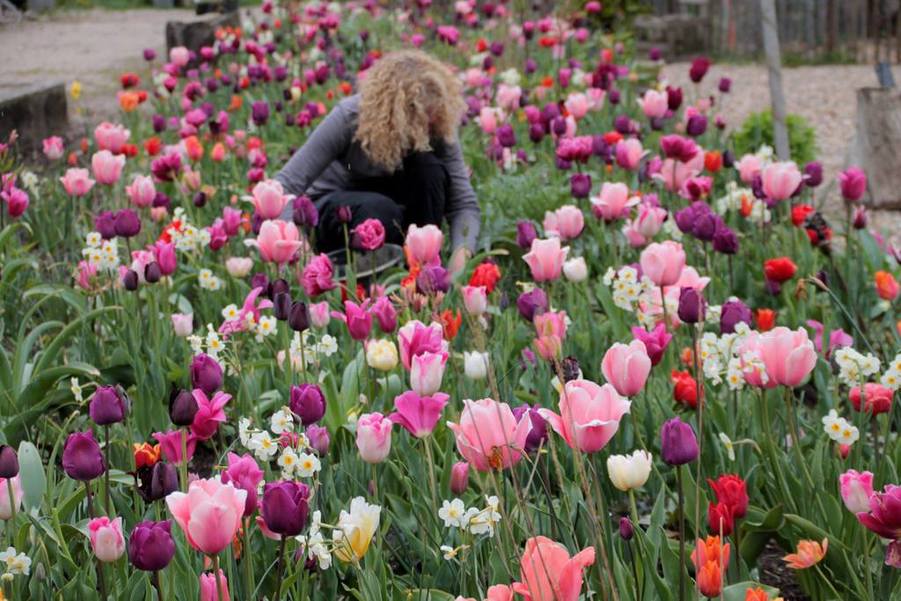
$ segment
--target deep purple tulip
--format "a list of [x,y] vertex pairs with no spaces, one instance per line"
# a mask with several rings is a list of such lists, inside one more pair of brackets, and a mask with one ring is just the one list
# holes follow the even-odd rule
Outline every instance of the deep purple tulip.
[[109,211],[103,211],[94,217],[94,229],[101,234],[101,237],[106,240],[113,239],[116,235],[116,213]]
[[270,112],[269,106],[267,102],[263,100],[253,102],[251,109],[252,119],[255,125],[260,126],[264,125],[268,120]]
[[717,252],[728,255],[733,255],[737,253],[739,248],[739,241],[737,236],[733,230],[725,225],[721,225],[716,231],[713,240],[713,249]]
[[710,243],[713,239],[721,222],[721,218],[711,211],[705,211],[701,210],[696,213],[696,219],[693,225],[691,233],[699,240]]
[[139,285],[139,277],[136,271],[132,269],[128,269],[122,277],[122,283],[125,289],[132,292],[137,290]]
[[706,311],[706,301],[702,293],[695,288],[687,287],[683,287],[680,291],[678,310],[679,319],[683,322],[691,324],[702,322],[704,319]]
[[13,447],[3,444],[5,445],[0,445],[0,478],[4,478],[7,479],[15,477],[19,472],[19,465],[16,451]]
[[127,410],[127,403],[116,387],[110,386],[99,386],[92,395],[89,406],[89,416],[96,425],[104,426],[124,421]]
[[273,532],[285,536],[296,536],[305,528],[309,509],[308,502],[310,494],[309,487],[305,484],[292,481],[267,482],[264,489],[261,513],[266,526]]
[[291,308],[293,302],[289,293],[281,292],[273,298],[273,315],[280,321],[287,321]]
[[534,143],[540,143],[543,139],[547,133],[544,125],[540,122],[530,123],[529,130],[529,139]]
[[496,136],[499,144],[505,148],[510,148],[516,145],[516,138],[515,133],[511,125],[507,124],[503,124],[496,130]]
[[530,291],[520,294],[516,302],[520,315],[529,322],[533,321],[535,315],[543,313],[548,310],[548,299],[546,294],[543,289],[536,287]]
[[272,281],[265,286],[266,294],[270,299],[274,299],[278,294],[285,293],[290,294],[290,285],[284,278],[279,278]]
[[587,198],[591,191],[592,183],[590,174],[581,172],[577,172],[572,174],[570,179],[571,193],[574,198]]
[[686,125],[686,132],[689,136],[696,137],[703,135],[706,131],[708,123],[706,116],[698,114],[690,117]]
[[144,273],[144,278],[147,283],[155,283],[159,281],[163,275],[162,270],[159,263],[155,261],[149,263],[145,266]]
[[291,410],[301,421],[304,426],[308,426],[317,422],[324,416],[326,408],[326,400],[319,386],[315,384],[303,383],[304,384],[291,386],[289,405]]
[[149,62],[154,60],[156,58],[157,54],[155,50],[151,48],[145,48],[143,51],[143,56],[144,60]]
[[615,88],[611,88],[608,92],[607,96],[607,100],[613,105],[618,105],[621,98],[621,94],[619,90]]
[[310,320],[309,311],[306,303],[298,301],[292,304],[287,318],[288,324],[291,329],[296,332],[302,332],[309,328]]
[[668,86],[666,88],[668,108],[672,111],[677,111],[683,102],[683,93],[681,88]]
[[344,205],[337,208],[337,212],[338,222],[345,224],[349,223],[352,219],[352,212],[349,206]]
[[524,450],[531,453],[537,450],[548,437],[547,428],[547,422],[538,412],[540,405],[535,405],[531,407],[527,404],[523,404],[513,409],[513,414],[518,424],[524,414],[528,413],[531,423],[531,429],[528,435],[524,446]]
[[718,88],[721,93],[729,93],[731,90],[732,80],[727,77],[722,77],[719,81]]
[[305,195],[301,195],[294,200],[293,205],[293,222],[300,227],[315,228],[318,224],[319,218],[317,209],[309,197]]
[[676,466],[689,463],[697,459],[699,454],[699,447],[695,432],[691,425],[682,421],[678,416],[665,422],[661,429],[661,456],[667,464]]
[[190,369],[192,384],[193,388],[200,388],[206,395],[211,395],[222,386],[223,373],[222,368],[217,361],[205,353],[202,353],[195,356],[192,360]]
[[628,135],[632,132],[633,128],[633,124],[631,119],[626,115],[617,115],[614,119],[613,123],[615,131],[622,135]]
[[532,241],[537,238],[537,230],[535,224],[529,220],[517,220],[517,233],[516,242],[519,247],[524,250],[529,250],[531,247]]
[[136,525],[129,538],[128,553],[131,563],[138,569],[151,572],[162,570],[169,564],[175,553],[175,544],[171,534],[171,521],[166,520],[157,522],[151,521],[145,521]]
[[654,61],[654,62],[659,61],[662,57],[662,52],[659,47],[654,46],[649,49],[648,56],[649,60]]
[[624,516],[620,518],[619,525],[619,534],[622,539],[626,541],[631,540],[634,534],[634,527],[631,521],[628,517]]
[[752,310],[741,300],[735,299],[726,301],[721,307],[720,324],[720,330],[721,334],[730,334],[735,332],[735,327],[740,323],[744,323],[750,326],[753,322]]
[[711,64],[710,60],[705,57],[697,57],[692,63],[689,73],[690,79],[695,83],[700,83],[708,71]]
[[179,390],[174,390],[170,393],[169,406],[169,413],[170,419],[174,425],[183,427],[191,425],[199,408],[196,400],[191,391],[181,389]]
[[130,238],[136,236],[141,230],[141,221],[139,216],[134,210],[126,208],[118,211],[115,217],[115,231],[116,235],[125,238]]
[[823,169],[822,164],[818,161],[813,161],[805,164],[803,171],[803,181],[806,186],[813,188],[819,186],[823,180]]
[[70,478],[81,481],[90,481],[102,475],[106,468],[105,461],[99,445],[93,436],[91,431],[85,432],[76,432],[69,435],[64,445],[62,461],[64,470]]
[[254,273],[251,277],[250,285],[252,289],[259,288],[263,288],[264,292],[269,290],[269,281],[268,276],[264,273]]
[[179,486],[177,468],[172,464],[163,461],[159,461],[152,466],[146,466],[139,468],[137,474],[139,483],[137,488],[140,496],[147,503],[163,499],[172,492],[178,490]]

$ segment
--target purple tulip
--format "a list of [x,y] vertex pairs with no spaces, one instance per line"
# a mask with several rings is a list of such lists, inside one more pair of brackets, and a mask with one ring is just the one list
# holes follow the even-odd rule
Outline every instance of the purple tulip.
[[171,535],[171,521],[166,520],[157,522],[151,521],[145,521],[136,525],[129,538],[128,553],[131,562],[137,569],[153,572],[162,570],[169,564],[175,553],[175,544]]
[[718,88],[721,93],[729,93],[731,90],[732,80],[727,77],[722,77],[719,81]]
[[110,386],[98,386],[91,398],[89,406],[89,414],[94,423],[101,426],[122,422],[127,411],[127,403],[116,387]]
[[159,461],[151,467],[147,466],[138,469],[137,476],[139,481],[138,492],[142,499],[147,503],[163,499],[171,493],[177,490],[179,486],[177,469],[170,463]]
[[252,119],[255,125],[260,126],[264,125],[268,120],[270,113],[269,105],[266,101],[262,100],[253,102],[251,109]]
[[447,293],[450,287],[450,277],[448,271],[443,267],[439,265],[424,266],[416,279],[416,289],[420,294],[431,295],[438,293]]
[[202,353],[195,356],[192,360],[190,368],[191,378],[193,388],[200,388],[205,394],[211,395],[222,386],[223,373],[222,368],[218,362],[207,354]]
[[309,328],[310,320],[309,311],[305,302],[297,301],[292,304],[287,317],[287,321],[290,328],[296,332],[303,332]]
[[156,58],[157,54],[155,50],[151,48],[145,48],[143,51],[143,56],[144,60],[149,62],[154,60]]
[[526,220],[517,220],[517,233],[516,242],[519,247],[524,250],[529,250],[531,247],[532,241],[537,238],[537,230],[535,225],[532,221]]
[[317,422],[324,416],[326,408],[326,400],[319,386],[315,384],[305,383],[298,386],[294,385],[290,387],[290,398],[289,405],[291,410],[300,420],[304,426],[308,426]]
[[518,424],[524,414],[528,413],[531,423],[531,429],[526,439],[524,450],[531,453],[537,450],[548,437],[547,428],[547,422],[538,412],[540,405],[535,405],[531,407],[527,404],[523,404],[513,409],[513,414]]
[[530,291],[520,294],[516,302],[520,315],[529,322],[533,321],[535,315],[543,313],[548,310],[548,299],[546,294],[543,289],[536,287]]
[[183,390],[173,390],[170,395],[169,404],[169,413],[170,419],[175,426],[188,426],[192,424],[195,416],[199,408],[196,400],[193,394],[189,391]]
[[735,332],[735,327],[740,323],[751,325],[753,319],[751,310],[745,303],[737,299],[727,301],[721,306],[720,327],[721,334],[730,334]]
[[130,238],[136,236],[141,230],[141,220],[137,213],[131,209],[122,209],[116,213],[114,226],[116,235],[125,238]]
[[82,481],[90,481],[102,475],[106,468],[105,461],[99,445],[93,436],[93,432],[76,432],[69,435],[64,445],[62,461],[64,470],[71,479]]
[[296,225],[303,227],[315,228],[318,224],[319,216],[316,207],[308,196],[302,194],[293,201],[293,220]]
[[713,249],[717,252],[728,255],[733,255],[737,253],[739,248],[739,241],[737,236],[732,229],[724,225],[718,227],[713,238]]
[[678,416],[665,422],[661,429],[661,456],[667,464],[676,466],[689,463],[697,459],[699,454],[699,447],[695,432],[691,425],[682,421]]
[[633,537],[634,533],[634,529],[633,525],[631,521],[628,517],[624,516],[620,518],[619,525],[619,535],[623,540],[628,541]]
[[303,530],[306,524],[309,509],[308,502],[310,494],[309,487],[305,484],[292,481],[267,482],[264,489],[261,514],[268,529],[283,536],[296,536]]
[[497,129],[496,134],[498,142],[502,147],[507,148],[515,146],[516,142],[516,138],[515,133],[511,125],[507,124],[503,124]]
[[94,219],[94,229],[101,234],[101,237],[105,240],[110,240],[116,236],[116,213],[109,211],[101,211]]
[[706,132],[708,121],[704,115],[698,114],[690,117],[686,125],[686,132],[689,136],[698,137],[702,135]]
[[13,447],[3,444],[5,445],[0,445],[0,478],[8,479],[14,477],[19,474],[19,464],[16,451]]
[[818,161],[813,161],[806,164],[803,171],[803,180],[805,185],[812,188],[819,186],[823,180],[823,169],[822,164]]
[[330,444],[330,437],[326,427],[314,425],[311,425],[306,428],[304,432],[308,440],[311,447],[316,451],[319,456],[325,456],[328,452]]
[[572,174],[570,179],[571,193],[574,198],[587,198],[590,193],[592,185],[591,176],[587,173],[578,172]]
[[280,321],[287,321],[293,302],[289,293],[281,292],[276,294],[273,300],[273,314],[276,319]]

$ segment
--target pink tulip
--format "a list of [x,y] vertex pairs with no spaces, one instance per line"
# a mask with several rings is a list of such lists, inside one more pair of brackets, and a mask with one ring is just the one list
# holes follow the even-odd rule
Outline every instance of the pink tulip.
[[443,338],[443,328],[440,323],[434,322],[427,326],[416,319],[408,322],[398,330],[398,344],[402,363],[407,371],[411,369],[413,357],[428,352],[435,353],[448,351],[448,343]]
[[519,86],[513,86],[502,83],[498,85],[496,95],[496,100],[499,107],[510,112],[515,112],[519,107],[522,90]]
[[466,285],[461,290],[463,299],[464,307],[470,315],[477,317],[485,313],[488,307],[487,290],[486,286],[474,286]]
[[211,399],[200,389],[193,389],[192,394],[197,404],[198,408],[191,426],[191,433],[199,440],[206,440],[212,437],[218,430],[219,424],[225,422],[227,418],[224,412],[224,407],[231,399],[231,395],[218,390]]
[[301,277],[301,283],[305,292],[309,297],[314,298],[336,287],[336,285],[333,279],[333,267],[331,262],[327,255],[323,253],[312,257],[304,268]]
[[344,302],[345,310],[345,316],[347,328],[350,335],[354,340],[361,341],[365,340],[369,335],[372,325],[372,316],[368,306],[370,301],[368,299],[360,304],[348,300]]
[[300,248],[304,245],[297,227],[294,223],[281,220],[269,220],[262,224],[256,240],[249,240],[244,243],[259,248],[261,257],[264,261],[276,263],[280,265],[284,264],[291,260]]
[[447,422],[447,426],[454,432],[457,448],[464,458],[479,471],[500,470],[513,466],[522,458],[527,436],[531,430],[531,419],[527,413],[517,422],[508,404],[486,398],[478,401],[464,400],[465,406],[458,423]]
[[395,397],[395,412],[389,415],[389,419],[405,428],[416,438],[421,438],[430,434],[434,429],[449,398],[448,394],[436,393],[429,396],[421,396],[412,390]]
[[188,492],[172,492],[166,498],[166,503],[175,520],[182,529],[190,545],[197,550],[207,555],[216,555],[230,545],[241,523],[246,501],[246,491],[234,487],[231,483],[225,484],[217,479],[199,479],[191,482]]
[[642,157],[645,153],[640,140],[634,138],[630,138],[616,143],[615,152],[616,162],[621,167],[628,170],[633,170],[637,168]]
[[629,190],[627,185],[623,183],[603,182],[599,196],[590,198],[593,214],[599,219],[610,222],[623,218],[627,215],[631,207],[635,206],[639,201],[638,197],[629,197]]
[[767,197],[773,201],[780,201],[788,199],[798,188],[802,181],[802,175],[794,162],[788,161],[784,162],[778,162],[768,165],[762,170],[761,174],[763,190]]
[[567,110],[576,120],[580,120],[585,117],[590,107],[589,99],[584,93],[571,93],[565,101],[564,105]]
[[608,349],[602,361],[602,370],[605,378],[616,390],[620,394],[626,397],[634,396],[641,391],[644,387],[651,368],[651,360],[646,350],[644,343],[638,340],[634,340],[628,344],[616,343]]
[[323,329],[327,326],[330,320],[329,309],[329,304],[325,301],[317,303],[313,303],[308,306],[311,324],[316,328]]
[[356,428],[356,444],[362,459],[366,462],[372,464],[379,463],[385,460],[390,452],[392,421],[379,412],[361,415],[357,421]]
[[762,161],[757,155],[751,154],[746,154],[735,165],[736,169],[738,169],[740,177],[743,183],[750,185],[753,181],[755,176],[761,173],[762,167]]
[[454,463],[451,469],[450,481],[449,485],[452,492],[456,495],[461,495],[467,489],[469,481],[469,466],[468,462],[462,461]]
[[[227,579],[221,568],[218,572],[218,578],[219,582],[217,586],[216,577],[213,573],[203,572],[200,577],[200,601],[230,601]],[[221,598],[218,593],[220,589],[222,593]]]
[[102,122],[94,129],[94,137],[99,150],[107,150],[114,154],[120,154],[124,146],[127,142],[130,136],[130,131],[120,124],[114,124],[107,122]]
[[564,438],[570,447],[588,453],[600,451],[617,432],[621,418],[629,412],[631,402],[618,394],[614,387],[609,384],[602,386],[588,380],[576,379],[566,383],[560,397],[560,416],[547,409],[539,409],[539,413],[558,434]]
[[146,207],[151,206],[156,195],[156,189],[152,177],[148,176],[136,175],[133,179],[131,184],[126,187],[126,192],[133,205],[140,207]]
[[652,175],[653,179],[661,182],[668,191],[676,193],[682,190],[686,182],[700,173],[704,166],[703,160],[704,156],[704,152],[699,152],[690,161],[684,162],[669,158],[665,159],[662,163],[658,171]]
[[586,548],[571,558],[568,551],[563,545],[543,536],[537,536],[527,540],[520,566],[521,570],[521,582],[513,583],[512,588],[514,592],[524,597],[525,601],[579,601],[583,579],[583,570],[595,562],[595,551],[593,547]]
[[93,174],[98,182],[105,185],[110,185],[114,184],[120,179],[123,168],[125,164],[125,155],[115,155],[107,150],[101,150],[93,155],[91,160]]
[[52,136],[44,139],[42,142],[43,151],[47,159],[53,161],[60,159],[64,153],[64,144],[62,139],[58,136]]
[[484,133],[491,135],[497,130],[498,125],[497,110],[490,107],[483,107],[480,112],[478,119],[479,124]]
[[193,314],[172,313],[171,319],[175,335],[181,337],[188,337],[193,331]]
[[98,274],[98,269],[96,265],[84,260],[78,262],[78,272],[76,276],[76,282],[78,286],[85,290],[90,290],[92,287],[92,279]]
[[809,340],[807,332],[803,328],[793,331],[781,325],[760,335],[759,349],[760,357],[766,368],[767,374],[776,384],[791,387],[798,386],[813,370],[817,361],[817,355],[812,341]]
[[554,312],[547,311],[534,316],[533,320],[536,330],[536,336],[535,345],[539,355],[544,359],[550,361],[558,357],[561,353],[566,334],[566,313],[562,311]]
[[[161,452],[166,461],[177,465],[183,461],[182,446],[183,431],[179,430],[172,430],[167,432],[155,432],[153,435],[160,445]],[[188,462],[193,457],[198,439],[192,432],[187,435],[186,453]]]
[[486,592],[486,597],[485,601],[514,601],[514,592],[511,586],[498,584],[500,585],[494,585],[488,588]]
[[666,210],[660,207],[656,207],[645,203],[639,204],[638,214],[634,222],[636,230],[645,238],[649,240],[653,238],[660,230],[668,214]]
[[279,218],[290,199],[285,193],[281,183],[276,180],[265,180],[256,184],[252,191],[252,196],[249,200],[254,206],[256,212],[263,220],[275,219]]
[[546,235],[559,237],[563,241],[571,240],[578,237],[581,233],[584,227],[584,217],[582,211],[578,208],[572,205],[566,205],[553,212],[546,212],[543,224]]
[[766,368],[761,359],[760,349],[762,335],[756,331],[751,331],[744,338],[739,347],[739,351],[740,367],[744,376],[745,382],[751,386],[758,388],[773,388],[778,385],[768,374]]
[[68,195],[81,197],[85,195],[91,190],[95,183],[90,177],[87,169],[79,168],[69,168],[60,180],[64,187]]
[[405,246],[410,255],[421,265],[432,265],[441,263],[439,255],[443,242],[443,234],[440,228],[434,225],[430,224],[421,227],[411,224],[408,229],[405,241]]
[[843,501],[847,509],[854,514],[869,512],[869,501],[870,497],[873,493],[873,475],[870,471],[860,472],[850,469],[839,476],[840,493]]
[[645,115],[651,119],[659,119],[666,115],[668,108],[668,104],[667,93],[649,89],[644,94],[638,101]]
[[178,67],[183,67],[188,64],[190,57],[190,51],[185,46],[178,46],[170,49],[169,54],[170,63]]
[[850,167],[839,174],[839,182],[842,195],[845,200],[852,203],[859,201],[863,196],[866,190],[867,184],[867,177],[865,172],[858,167]]
[[116,561],[125,552],[125,541],[122,530],[122,518],[118,517],[112,520],[104,516],[90,520],[88,524],[90,543],[93,551],[98,560],[107,563]]
[[425,352],[413,357],[411,362],[410,377],[410,384],[413,391],[421,396],[429,396],[435,394],[440,388],[448,356],[447,352]]
[[530,252],[525,254],[523,258],[530,267],[533,279],[538,282],[557,280],[561,275],[563,264],[566,259],[568,248],[561,248],[561,242],[559,238],[552,237],[548,239],[536,239],[532,241]]
[[640,264],[643,274],[650,278],[652,282],[658,286],[671,286],[679,280],[686,261],[685,253],[681,244],[671,240],[667,240],[662,243],[652,243],[643,250],[640,256]]
[[0,478],[0,519],[5,520],[9,520],[13,514],[13,507],[18,513],[23,497],[23,490],[21,484],[20,476],[16,475],[11,479],[13,492],[12,503],[10,498],[9,491],[10,487],[5,478]]

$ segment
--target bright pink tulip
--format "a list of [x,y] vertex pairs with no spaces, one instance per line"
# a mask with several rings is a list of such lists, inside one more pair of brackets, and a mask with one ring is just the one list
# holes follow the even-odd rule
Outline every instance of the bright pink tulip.
[[644,94],[638,101],[645,115],[650,119],[661,118],[666,115],[668,108],[668,104],[667,93],[649,89]]
[[140,207],[146,207],[151,206],[156,195],[155,185],[152,177],[148,176],[136,175],[133,179],[131,184],[126,187],[126,192],[133,205]]
[[411,359],[410,384],[413,391],[421,396],[429,396],[435,394],[440,388],[448,356],[447,352],[442,351],[437,353],[425,352],[415,356]]
[[850,469],[839,476],[840,493],[843,501],[847,509],[854,514],[869,512],[869,501],[870,497],[873,493],[873,475],[870,471],[860,472]]
[[112,520],[105,516],[89,520],[88,527],[91,547],[99,561],[108,563],[116,561],[125,552],[125,541],[122,530],[122,518],[118,517]]
[[6,478],[0,478],[0,519],[4,520],[8,520],[13,516],[13,505],[18,513],[23,497],[23,490],[21,484],[20,476],[17,475],[12,478],[13,499],[11,504],[9,492],[10,487]]
[[617,143],[615,149],[615,156],[617,164],[621,167],[628,170],[633,170],[637,168],[643,155],[645,154],[641,141],[635,138],[628,138]]
[[616,343],[608,349],[602,361],[602,370],[605,378],[622,396],[632,397],[643,389],[651,369],[651,360],[646,350],[644,343],[638,340],[634,340],[628,344]]
[[42,142],[43,151],[48,160],[54,161],[60,159],[64,153],[64,144],[62,138],[58,136],[52,136],[44,139]]
[[584,216],[582,212],[579,208],[572,205],[566,205],[553,212],[548,211],[545,214],[543,225],[546,235],[550,236],[554,235],[565,241],[577,238],[581,233],[584,227]]
[[523,258],[530,267],[533,279],[537,282],[556,280],[560,277],[563,265],[567,255],[568,249],[561,247],[561,242],[559,238],[552,237],[548,239],[536,239],[532,241],[530,252],[525,254]]
[[[230,601],[228,589],[228,583],[225,575],[221,568],[218,572],[219,582],[217,586],[216,578],[213,573],[207,572],[202,573],[200,577],[200,601]],[[222,594],[221,598],[217,595],[220,589]]]
[[621,418],[630,411],[631,402],[618,394],[614,387],[609,384],[602,386],[588,380],[576,379],[566,383],[560,397],[560,415],[546,409],[539,409],[539,413],[558,434],[564,438],[570,447],[588,453],[600,451],[617,432]]
[[736,169],[738,169],[740,177],[743,183],[750,185],[753,181],[755,176],[761,173],[762,167],[762,161],[757,155],[751,154],[746,154],[735,165]]
[[311,258],[303,270],[301,278],[301,283],[306,294],[311,298],[315,297],[336,287],[336,285],[333,279],[333,266],[330,260],[326,254],[322,253]]
[[398,330],[398,338],[401,361],[407,371],[411,369],[413,357],[426,352],[436,353],[448,351],[448,343],[443,338],[443,328],[441,324],[434,322],[427,326],[416,319],[408,322]]
[[434,429],[449,398],[448,394],[436,393],[430,396],[421,396],[412,390],[395,397],[395,412],[389,415],[389,419],[405,428],[416,438],[421,438],[430,434]]
[[114,154],[120,154],[124,146],[127,142],[130,136],[130,131],[120,124],[114,124],[107,122],[101,122],[95,129],[93,134],[99,150],[107,150]]
[[115,155],[107,150],[101,150],[93,155],[91,160],[93,174],[97,182],[107,185],[115,184],[121,177],[122,170],[125,164],[125,155]]
[[369,335],[372,325],[372,316],[369,310],[369,299],[360,304],[348,300],[344,302],[346,323],[350,336],[355,340],[360,341],[365,340]]
[[802,181],[802,175],[795,163],[790,161],[778,162],[768,165],[762,170],[761,174],[763,190],[769,199],[775,201],[780,201],[788,199],[798,188]]
[[187,493],[177,492],[170,493],[166,498],[166,503],[175,520],[182,529],[190,545],[197,550],[208,555],[216,555],[230,545],[241,523],[246,501],[246,491],[234,487],[231,483],[225,484],[217,479],[199,479],[191,482]]
[[198,406],[191,428],[191,433],[199,440],[206,440],[212,437],[217,431],[220,423],[224,423],[227,419],[224,410],[225,405],[231,400],[231,395],[218,390],[211,400],[202,389],[193,389],[192,394]]
[[642,269],[642,273],[658,286],[669,286],[674,284],[679,280],[686,260],[685,253],[681,244],[668,239],[662,243],[652,243],[643,250],[640,256],[640,265]]
[[623,183],[603,182],[599,196],[590,198],[593,214],[598,218],[609,222],[624,218],[632,207],[639,203],[639,197],[630,197],[628,186]]
[[480,316],[486,312],[488,305],[487,295],[485,286],[472,286],[466,285],[461,290],[463,299],[464,307],[469,314],[473,316]]
[[593,547],[588,547],[572,557],[563,545],[543,536],[537,536],[527,540],[520,566],[521,570],[521,581],[513,583],[512,588],[514,592],[524,597],[525,601],[578,601],[581,593],[583,578],[583,570],[595,562],[595,551]]
[[486,398],[478,401],[464,400],[465,406],[458,423],[447,422],[447,426],[454,432],[457,448],[461,455],[479,471],[500,470],[513,466],[522,458],[527,437],[531,429],[531,419],[527,413],[517,422],[508,404]]
[[254,206],[256,213],[265,220],[274,219],[279,218],[290,199],[285,193],[281,183],[276,180],[265,180],[258,183],[254,186],[250,200]]
[[256,240],[250,240],[245,243],[259,248],[261,257],[264,261],[276,263],[280,265],[284,264],[291,260],[299,249],[304,245],[297,227],[293,222],[287,222],[283,220],[269,220],[262,224]]
[[[172,430],[167,432],[155,432],[153,435],[160,445],[161,452],[166,461],[175,464],[179,464],[183,461],[182,446],[182,440],[183,432],[180,430]],[[188,462],[192,458],[195,451],[198,439],[192,432],[187,435],[186,453]]]
[[390,452],[392,421],[379,412],[361,415],[357,421],[356,428],[356,444],[361,457],[365,462],[373,464],[383,462]]
[[808,337],[807,331],[802,328],[793,331],[785,327],[781,326],[766,332],[760,336],[759,351],[761,359],[766,367],[768,377],[777,384],[792,387],[798,386],[813,370],[817,361],[817,356],[813,343]]
[[91,190],[95,183],[90,177],[87,169],[77,168],[69,168],[60,180],[69,196],[84,196]]
[[859,201],[863,196],[866,190],[867,182],[867,177],[865,172],[858,167],[852,166],[839,174],[839,182],[842,195],[845,200],[853,203]]
[[430,224],[421,227],[411,224],[407,232],[405,242],[405,246],[409,254],[421,265],[432,265],[441,263],[439,254],[441,250],[443,242],[443,234],[440,228],[434,225]]

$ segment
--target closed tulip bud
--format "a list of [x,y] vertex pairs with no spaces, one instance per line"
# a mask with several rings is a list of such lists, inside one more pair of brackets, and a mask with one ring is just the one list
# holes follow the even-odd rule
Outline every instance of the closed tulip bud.
[[286,280],[279,278],[269,283],[265,286],[266,288],[267,295],[270,299],[274,299],[278,294],[283,293],[290,294],[290,286]]
[[719,226],[713,237],[713,247],[714,251],[729,255],[733,255],[737,253],[739,248],[739,241],[737,236],[733,230],[725,226]]
[[607,470],[611,481],[618,490],[625,492],[641,487],[647,482],[652,466],[652,459],[651,454],[643,450],[636,450],[630,455],[610,455],[607,460]]
[[753,318],[751,310],[745,303],[737,299],[725,301],[721,307],[720,322],[720,328],[721,334],[730,334],[735,332],[735,327],[740,323],[744,323],[750,326]]
[[105,461],[99,445],[93,436],[93,432],[76,432],[69,435],[64,445],[62,463],[66,474],[72,479],[82,481],[90,481],[102,475],[106,469]]
[[308,309],[305,303],[299,301],[293,303],[288,318],[288,324],[295,332],[302,332],[309,328],[310,317]]
[[115,234],[120,237],[129,238],[136,236],[141,231],[141,222],[137,213],[131,209],[122,209],[115,214],[115,223],[114,221]]
[[326,409],[326,400],[319,386],[315,384],[304,383],[298,386],[292,386],[290,390],[290,399],[289,403],[291,411],[298,417],[304,426],[316,423],[323,417]]
[[122,283],[124,288],[129,291],[136,291],[138,287],[139,283],[139,277],[136,271],[132,269],[128,269],[122,277]]
[[533,240],[537,239],[537,230],[535,225],[532,221],[524,220],[519,220],[517,223],[517,235],[516,240],[517,244],[522,250],[530,250]]
[[566,279],[569,281],[578,283],[586,280],[588,276],[587,265],[583,257],[577,257],[566,261],[565,260],[563,267],[563,273]]
[[867,227],[868,221],[868,216],[866,208],[862,206],[857,206],[854,211],[853,216],[853,222],[852,222],[854,229],[863,229]]
[[823,168],[821,163],[817,161],[813,161],[806,164],[803,171],[803,180],[806,185],[811,188],[819,186],[823,180]]
[[352,212],[349,206],[343,205],[345,206],[340,206],[337,210],[337,215],[339,223],[345,224],[349,223],[352,219]]
[[540,288],[535,287],[531,291],[520,294],[516,302],[518,311],[523,318],[532,323],[535,316],[548,310],[548,301],[546,293]]
[[698,114],[690,117],[686,125],[686,132],[689,136],[698,137],[704,134],[707,128],[707,119],[705,116]]
[[202,573],[199,580],[200,590],[200,601],[231,601],[228,586],[228,582],[223,570],[219,569],[218,574],[208,573]]
[[128,546],[129,561],[138,569],[153,572],[164,569],[170,562],[175,553],[175,544],[171,534],[171,520],[157,522],[151,521],[140,522],[134,529],[129,537]]
[[473,380],[481,380],[487,377],[488,369],[488,353],[475,352],[464,351],[464,372],[466,377]]
[[268,482],[264,489],[261,512],[264,521],[268,529],[283,536],[296,536],[305,528],[309,509],[308,501],[310,494],[309,487],[305,484],[293,481]]
[[138,479],[139,481],[138,492],[142,499],[148,503],[163,499],[172,492],[178,490],[179,486],[177,469],[173,464],[161,461],[159,461],[151,467],[143,467],[138,470]]
[[192,361],[190,368],[191,378],[193,388],[200,388],[206,395],[211,395],[222,386],[223,373],[222,368],[216,360],[207,354],[202,353],[195,356]]
[[620,518],[619,525],[619,534],[622,539],[626,541],[631,540],[634,534],[634,528],[631,520],[627,517],[624,516]]
[[205,206],[207,202],[207,197],[206,193],[202,191],[197,191],[194,195],[192,200],[195,207],[201,208]]
[[304,433],[311,447],[316,451],[319,456],[325,456],[328,452],[330,444],[330,436],[326,427],[314,425],[311,425],[306,428]]
[[162,271],[159,263],[155,261],[148,263],[145,267],[144,278],[146,282],[151,283],[156,283],[161,279],[162,275]]
[[288,319],[292,306],[292,300],[290,294],[282,292],[277,294],[273,300],[273,315],[280,321],[284,321]]
[[89,406],[89,414],[93,422],[98,425],[104,426],[120,422],[124,420],[127,409],[127,404],[125,399],[118,389],[112,386],[99,386],[92,396]]
[[0,445],[0,478],[7,479],[17,476],[19,472],[19,465],[16,451],[13,447],[3,444],[5,445]]
[[194,395],[190,391],[184,390],[173,390],[170,395],[169,406],[169,411],[170,419],[175,426],[190,426],[193,422],[199,407]]
[[697,460],[699,453],[699,448],[696,435],[691,425],[676,417],[665,422],[661,429],[661,456],[668,465],[682,465]]
[[391,442],[391,430],[393,422],[381,413],[362,414],[357,421],[356,442],[361,458],[366,462],[372,464],[379,463],[385,460],[390,452]]
[[690,324],[702,322],[704,321],[706,310],[706,301],[701,292],[694,288],[681,288],[678,309],[678,315],[680,320]]
[[125,541],[122,531],[122,518],[118,517],[113,520],[103,516],[91,520],[88,524],[88,528],[91,547],[98,560],[102,562],[114,562],[125,552]]
[[467,489],[469,480],[469,463],[464,461],[454,463],[451,469],[450,486],[452,492],[456,495],[461,495]]
[[391,340],[383,339],[375,339],[367,342],[365,346],[367,365],[379,371],[388,372],[395,368],[398,362],[398,353],[395,345]]

